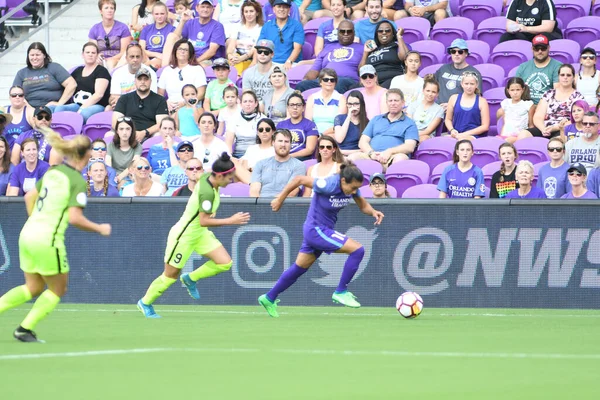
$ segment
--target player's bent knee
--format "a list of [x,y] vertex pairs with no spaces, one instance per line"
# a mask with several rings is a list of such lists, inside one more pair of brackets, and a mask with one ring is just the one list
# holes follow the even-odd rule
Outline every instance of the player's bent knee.
[[355,254],[361,258],[364,257],[365,251],[364,247],[361,245],[360,247],[353,252],[351,253],[354,254]]
[[232,261],[231,260],[227,263],[223,264],[217,264],[215,265],[217,269],[218,269],[222,272],[225,272],[231,269],[232,265]]

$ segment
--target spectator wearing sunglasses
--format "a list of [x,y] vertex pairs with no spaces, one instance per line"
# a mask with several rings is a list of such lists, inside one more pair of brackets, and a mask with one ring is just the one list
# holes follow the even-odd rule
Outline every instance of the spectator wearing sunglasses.
[[586,166],[580,163],[575,163],[569,166],[567,173],[569,182],[571,186],[571,191],[561,196],[561,199],[598,199],[598,197],[591,191],[587,189],[587,171]]
[[[120,96],[130,93],[136,90],[136,73],[141,69],[144,56],[143,51],[139,44],[134,42],[127,46],[126,53],[126,66],[117,69],[113,72],[110,85],[110,91],[109,106],[106,111],[113,111]],[[146,69],[150,75],[151,81],[150,91],[157,92],[157,81],[156,73],[150,68]]]
[[570,185],[567,176],[567,171],[570,166],[564,159],[564,151],[565,147],[564,142],[558,137],[549,139],[547,150],[550,161],[541,167],[538,172],[537,187],[543,189],[547,199],[557,199],[561,197],[570,190]]
[[122,197],[154,197],[161,196],[164,191],[164,187],[160,184],[153,181],[151,177],[152,169],[147,159],[142,157],[132,161],[129,167],[129,172],[133,179],[134,182],[124,187],[122,193]]
[[378,79],[377,72],[374,66],[369,64],[366,64],[361,67],[359,71],[360,77],[360,82],[364,89],[362,91],[365,101],[367,115],[369,119],[373,118],[378,115],[384,114],[388,111],[385,96],[387,90],[380,85]]
[[120,97],[115,107],[112,118],[114,128],[116,125],[116,121],[120,118],[126,116],[130,117],[134,121],[137,131],[133,133],[138,142],[142,142],[159,132],[159,124],[162,119],[168,116],[168,107],[165,98],[151,91],[151,83],[152,76],[148,69],[143,67],[135,74],[135,84],[136,88],[135,92],[129,93]]
[[293,93],[287,100],[288,113],[290,118],[282,121],[277,124],[277,129],[286,129],[290,131],[292,135],[291,149],[290,152],[291,156],[302,161],[314,158],[314,155],[319,135],[316,124],[304,116],[305,103],[302,95],[298,93]]
[[549,90],[555,87],[559,80],[558,71],[561,66],[560,62],[554,59],[549,56],[550,48],[548,38],[542,35],[536,35],[532,41],[532,46],[533,58],[521,64],[517,70],[516,77],[522,78],[530,90],[531,100],[537,105],[545,93]]
[[271,157],[275,155],[273,144],[273,134],[275,131],[275,124],[270,118],[264,118],[257,124],[257,131],[256,144],[249,146],[244,155],[240,160],[242,167],[251,172],[258,161]]
[[163,70],[158,82],[158,94],[162,96],[168,95],[167,103],[171,114],[185,105],[185,101],[182,95],[183,88],[187,85],[193,85],[197,91],[196,95],[197,103],[201,105],[204,98],[207,84],[206,75],[204,69],[198,64],[194,55],[194,49],[192,43],[185,39],[180,39],[175,44],[171,53],[169,63]]
[[479,91],[482,92],[482,81],[480,73],[477,69],[466,62],[468,54],[468,43],[463,39],[455,39],[447,49],[452,58],[451,62],[440,67],[434,75],[440,86],[440,91],[438,97],[438,102],[445,110],[449,99],[454,94],[462,93],[463,89],[460,83],[462,79],[464,72],[473,72],[477,77]]
[[545,36],[549,40],[562,39],[562,34],[557,22],[556,8],[552,0],[513,0],[509,5],[506,14],[506,32],[500,37],[500,42],[515,40],[524,40],[531,41],[533,37],[540,34]]
[[89,170],[89,179],[87,179],[87,193],[88,197],[119,197],[119,191],[110,183],[111,181],[107,170],[109,167],[102,161],[91,161],[91,158],[85,170]]
[[[91,178],[88,172],[88,168],[91,163],[96,162],[101,162],[105,163],[106,158],[107,154],[107,146],[106,142],[102,139],[97,139],[92,142],[91,156],[88,165],[82,171],[82,175],[85,181],[90,181]],[[117,186],[116,175],[116,170],[110,166],[105,165],[107,172],[109,184],[113,186]]]
[[21,155],[22,145],[25,140],[32,138],[38,143],[38,158],[43,161],[47,162],[51,165],[57,165],[62,163],[62,158],[59,153],[53,150],[45,135],[38,130],[40,129],[49,128],[52,120],[52,112],[48,107],[42,106],[35,109],[32,129],[20,135],[15,142],[12,149],[11,161],[14,165],[18,165],[21,161]]
[[364,46],[358,43],[354,43],[355,36],[353,22],[345,20],[340,23],[338,31],[338,43],[332,43],[319,54],[310,70],[305,75],[303,80],[297,84],[296,89],[302,92],[310,89],[319,87],[320,83],[317,78],[321,70],[326,68],[335,70],[337,73],[337,80],[335,86],[335,90],[343,94],[350,89],[357,86],[359,65],[364,58],[363,53]]
[[209,112],[205,112],[200,116],[198,124],[201,134],[198,138],[193,141],[194,156],[202,161],[205,172],[212,172],[212,164],[217,160],[223,152],[229,153],[230,151],[224,141],[216,137],[215,134],[217,130],[217,121],[215,116]]
[[600,85],[600,72],[597,70],[596,65],[597,59],[595,50],[589,47],[585,47],[581,52],[580,59],[580,68],[576,78],[576,88],[584,97],[586,101],[591,107],[595,107],[598,103],[597,90]]
[[[318,178],[326,178],[335,174],[339,173],[340,166],[344,161],[344,157],[337,143],[333,137],[324,135],[318,139],[317,147],[318,149],[317,158],[317,163],[309,167],[306,175],[311,177],[314,180]],[[313,193],[312,188],[306,187],[303,193],[303,197],[313,197]]]
[[[265,23],[272,20],[276,20],[276,15],[274,5],[275,0],[268,0],[263,6],[263,18]],[[297,21],[301,23],[301,15],[299,11],[299,6],[293,1],[287,4],[291,4],[289,12],[289,18]]]
[[99,46],[100,56],[98,59],[99,64],[103,64],[110,71],[116,68],[132,38],[128,27],[125,23],[115,20],[116,0],[99,0],[98,5],[102,21],[92,26],[88,34],[89,40]]
[[289,70],[293,64],[302,60],[302,46],[304,45],[305,37],[302,25],[298,20],[293,19],[289,16],[292,0],[274,0],[273,5],[276,18],[266,22],[261,31],[258,40],[266,39],[271,40],[274,44],[275,48],[273,61],[284,65],[285,69]]
[[254,48],[254,59],[255,64],[244,71],[242,78],[242,85],[243,91],[250,90],[254,91],[257,95],[261,102],[264,96],[272,87],[270,80],[270,76],[272,69],[275,65],[272,60],[274,55],[274,51],[275,47],[273,41],[266,39],[262,39],[257,42]]
[[582,123],[583,127],[583,131],[580,136],[567,142],[565,146],[565,151],[564,158],[567,163],[571,164],[578,163],[585,166],[588,173],[596,164],[598,160],[598,154],[600,150],[600,141],[598,121],[598,115],[592,111],[584,114]]
[[107,152],[105,160],[106,164],[114,168],[117,174],[116,182],[121,188],[129,176],[128,168],[131,163],[141,156],[142,152],[142,146],[137,140],[135,136],[135,125],[132,119],[128,117],[122,117],[117,120],[115,131],[112,142],[107,145]]
[[198,181],[204,172],[203,166],[201,161],[195,158],[191,158],[185,165],[185,173],[188,179],[187,184],[182,186],[178,189],[173,192],[172,197],[190,197],[194,191],[195,188]]
[[9,145],[9,148],[12,148],[17,138],[23,133],[32,130],[34,108],[26,104],[23,87],[18,86],[14,86],[10,88],[9,93],[10,106],[7,107],[6,111],[7,113],[4,118],[3,130],[0,130],[0,134],[4,135]]
[[164,48],[168,34],[174,31],[175,27],[168,22],[168,8],[163,2],[157,2],[152,7],[152,16],[154,21],[149,23],[142,28],[139,39],[139,43],[144,50],[148,59],[146,65],[155,69],[161,68]]
[[194,151],[192,142],[188,141],[182,141],[177,145],[176,152],[176,157],[178,161],[164,171],[161,176],[160,182],[164,188],[165,196],[171,196],[179,188],[188,183],[188,178],[186,172],[186,163],[193,158]]
[[306,104],[306,110],[305,114],[306,118],[314,122],[320,135],[334,135],[334,124],[335,116],[339,114],[344,114],[347,112],[346,101],[342,94],[335,90],[335,86],[338,79],[337,73],[334,69],[326,68],[319,71],[319,80],[321,88],[318,92],[311,94],[308,98]]

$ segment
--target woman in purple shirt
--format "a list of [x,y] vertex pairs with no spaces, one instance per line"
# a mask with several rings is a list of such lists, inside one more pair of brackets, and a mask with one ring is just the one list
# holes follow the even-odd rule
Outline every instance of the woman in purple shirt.
[[121,22],[115,20],[114,16],[116,9],[116,4],[115,0],[100,0],[99,7],[102,21],[94,25],[90,30],[88,35],[89,41],[98,45],[100,52],[99,63],[104,63],[105,67],[110,71],[115,69],[125,52],[132,39],[128,26]]
[[313,178],[306,176],[295,177],[271,203],[273,211],[278,212],[287,196],[301,186],[312,188],[314,193],[303,229],[304,239],[295,263],[282,274],[273,288],[267,293],[259,297],[258,301],[267,311],[271,317],[278,317],[277,306],[277,296],[291,286],[300,276],[304,274],[323,252],[330,253],[335,252],[349,254],[343,270],[339,284],[332,297],[333,301],[349,307],[356,308],[361,307],[354,295],[347,290],[348,285],[357,271],[364,255],[364,247],[358,242],[335,230],[338,212],[353,200],[364,214],[373,216],[375,220],[375,225],[379,225],[384,217],[383,213],[376,210],[360,195],[359,189],[362,185],[363,179],[362,173],[354,164],[342,164],[339,173],[326,178]]
[[579,163],[573,163],[567,171],[570,184],[571,184],[572,190],[561,197],[561,199],[597,199],[598,197],[592,192],[588,190],[586,185],[587,175],[587,169],[583,164]]
[[49,169],[49,164],[42,160],[38,160],[38,150],[37,141],[31,137],[22,142],[22,153],[24,161],[15,167],[9,181],[9,185],[6,194],[8,196],[22,196],[30,190],[35,188],[36,183],[45,173]]
[[479,198],[484,197],[486,190],[483,174],[480,168],[472,164],[471,160],[473,153],[473,145],[469,139],[458,140],[455,146],[453,158],[454,164],[446,167],[442,174],[437,189],[440,191],[439,198]]
[[547,199],[546,195],[543,189],[532,185],[534,174],[534,166],[530,161],[524,160],[519,162],[516,168],[516,179],[520,187],[511,191],[503,198],[508,199]]

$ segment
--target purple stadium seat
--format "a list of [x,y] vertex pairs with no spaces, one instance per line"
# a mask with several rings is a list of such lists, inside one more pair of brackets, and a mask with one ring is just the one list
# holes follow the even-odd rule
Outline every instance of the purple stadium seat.
[[221,197],[250,197],[250,190],[248,184],[241,183],[233,183],[221,188],[219,191]]
[[463,0],[449,0],[450,10],[453,16],[459,16],[459,8],[462,3]]
[[585,16],[573,20],[567,25],[567,29],[563,33],[564,37],[580,44],[591,42],[600,36],[600,17],[596,16]]
[[481,167],[484,177],[484,182],[486,186],[487,187],[491,187],[491,181],[494,174],[500,169],[502,161],[494,161]]
[[333,18],[327,17],[323,17],[308,21],[304,26],[305,38],[305,42],[310,44],[314,47],[317,35],[318,30],[321,24],[332,19]]
[[445,61],[446,50],[445,46],[441,43],[430,40],[415,41],[411,45],[412,50],[420,52],[421,58],[421,68],[425,68],[429,66],[441,63]]
[[557,39],[550,42],[550,50],[549,55],[553,58],[562,63],[566,63],[571,64],[579,60],[580,54],[580,45],[576,42],[572,40],[566,39]]
[[113,111],[103,112],[96,114],[92,115],[88,120],[86,124],[83,128],[83,134],[89,137],[92,141],[99,138],[103,138],[106,133],[112,129],[112,117]]
[[395,163],[389,166],[386,172],[387,184],[396,188],[398,195],[402,196],[402,195],[407,188],[414,186],[418,184],[427,183],[430,172],[430,168],[428,164],[422,161],[416,160],[404,160]]
[[534,169],[534,179],[532,183],[532,185],[536,185],[539,176],[539,172],[542,167],[547,164],[548,164],[548,161],[544,161],[544,162],[537,163],[533,165]]
[[[504,122],[504,121],[503,117],[500,117],[497,121],[496,127],[497,133],[496,131],[496,135],[500,135],[501,131],[502,133],[502,129]],[[490,136],[489,133],[488,136]]]
[[484,64],[475,65],[475,67],[480,73],[482,77],[482,82],[483,92],[495,88],[503,86],[504,74],[505,73],[503,68],[494,64],[486,63]]
[[469,19],[461,17],[449,17],[451,18],[446,18],[436,23],[430,33],[431,40],[440,41],[445,47],[449,46],[454,39],[461,38],[467,40],[472,38],[474,27],[474,23]]
[[481,21],[474,33],[473,38],[479,40],[485,41],[492,48],[498,44],[500,39],[501,35],[506,32],[506,17],[498,16]]
[[473,141],[474,153],[471,162],[481,168],[485,165],[493,162],[498,160],[498,152],[499,146],[505,141],[501,139],[496,137],[483,137]]
[[303,60],[308,60],[315,59],[313,46],[310,42],[305,42],[302,47],[302,54]]
[[449,160],[441,163],[436,166],[432,171],[429,181],[430,184],[436,185],[438,184],[440,179],[443,172],[448,166],[453,164],[453,160]]
[[368,185],[370,176],[376,173],[382,173],[383,169],[382,165],[377,161],[365,159],[366,160],[357,160],[354,162],[359,169],[360,169],[363,174],[364,178],[363,185]]
[[[469,54],[466,60],[468,64],[472,65],[476,65],[480,64],[487,63],[490,53],[490,46],[486,42],[478,40],[467,40],[469,50]],[[451,55],[446,53],[444,61],[447,63],[451,63]]]
[[[166,67],[162,67],[160,68],[156,71],[157,80],[158,79],[159,79],[163,71]],[[166,92],[165,93],[166,95]]]
[[304,96],[305,101],[307,101],[309,96],[312,94],[317,92],[321,90],[321,89],[322,88],[319,87],[315,88],[309,89],[303,92],[302,91],[303,98]]
[[[75,69],[77,69],[78,67],[82,67],[84,66],[80,64],[78,65],[77,65],[73,67],[71,67],[68,71],[70,75]],[[1,6],[1,0],[0,2],[0,8]]]
[[142,148],[144,149],[148,149],[154,145],[157,144],[161,143],[163,139],[162,135],[156,135],[158,136],[154,136],[148,139],[142,143]]
[[509,79],[516,76],[516,73],[519,67],[520,66],[516,66],[510,70],[505,76],[503,85],[505,86]]
[[528,160],[534,164],[546,161],[549,161],[547,154],[547,149],[548,139],[540,137],[532,137],[530,138],[522,139],[515,142],[514,144],[517,149],[518,154],[518,158],[522,160]]
[[425,184],[416,185],[406,189],[401,198],[409,198],[426,199],[439,198],[439,192],[436,185],[427,183]]
[[501,15],[503,2],[500,0],[464,0],[459,7],[459,15],[472,20],[477,27],[483,20]]
[[290,87],[295,88],[298,83],[302,81],[306,73],[311,69],[312,65],[294,65],[288,72],[288,80]]
[[405,42],[412,45],[413,42],[425,40],[429,39],[429,34],[431,26],[428,20],[424,18],[418,17],[407,17],[395,21],[396,27],[402,27],[404,31],[403,37]]
[[428,74],[435,74],[440,67],[445,64],[438,63],[440,64],[433,64],[421,69],[418,74],[419,74],[419,76],[423,77]]
[[502,66],[507,73],[513,68],[527,61],[533,57],[532,52],[532,47],[531,42],[523,40],[512,40],[506,42],[500,43],[494,47],[490,56],[489,61],[491,63]]
[[312,166],[318,163],[319,162],[315,159],[304,160],[303,162],[307,171]]
[[[16,20],[21,21],[31,20],[31,25],[37,25],[41,24],[41,18],[38,16],[42,13],[41,10],[38,13],[37,21],[33,21],[32,14],[28,13],[22,9],[14,14],[7,20],[5,22],[7,26],[12,26],[11,22]],[[6,8],[6,12],[2,13],[4,14],[20,5],[24,0],[6,0],[4,6]],[[23,23],[18,23],[15,25],[23,25]]]
[[577,18],[582,17],[589,15],[591,7],[591,0],[554,0],[556,11],[557,17],[560,18],[564,25],[568,26],[571,21]]
[[456,142],[456,140],[450,137],[434,137],[419,144],[419,146],[415,154],[415,159],[426,162],[432,171],[438,164],[452,159]]
[[68,111],[61,112],[55,112],[52,116],[51,128],[63,136],[81,134],[83,125],[83,117],[79,113]]
[[[373,198],[373,193],[369,185],[365,185],[360,188],[360,193],[362,197],[367,198]],[[397,198],[397,193],[396,189],[392,186],[388,184],[387,188],[390,198]]]
[[[216,76],[212,68],[213,67],[203,67],[205,71],[206,77],[207,82],[209,82],[217,78],[216,77]],[[238,77],[236,68],[231,67],[233,68],[230,68],[229,79],[233,82],[235,83],[237,81]]]
[[600,16],[600,2],[595,2],[593,6],[592,5],[591,15],[594,16]]
[[490,126],[496,126],[497,123],[496,114],[500,106],[501,101],[506,98],[505,91],[504,87],[500,87],[484,91],[483,96],[488,102],[490,117]]

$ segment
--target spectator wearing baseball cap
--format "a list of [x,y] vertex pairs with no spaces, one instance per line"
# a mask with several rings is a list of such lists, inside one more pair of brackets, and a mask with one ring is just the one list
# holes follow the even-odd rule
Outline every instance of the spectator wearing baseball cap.
[[584,97],[586,101],[590,106],[595,107],[598,103],[597,90],[600,85],[600,74],[596,68],[596,64],[597,58],[595,49],[587,47],[581,51],[580,60],[580,68],[576,78],[576,88]]
[[160,182],[164,187],[164,196],[172,196],[175,191],[188,183],[188,177],[186,174],[186,163],[194,157],[194,150],[192,142],[188,141],[182,141],[176,147],[178,163],[171,166],[163,171]]
[[11,151],[11,161],[16,167],[21,161],[23,142],[28,139],[34,139],[37,143],[38,155],[38,159],[46,162],[52,165],[57,165],[62,162],[62,158],[59,153],[52,149],[51,145],[47,141],[40,129],[49,128],[52,120],[52,112],[49,107],[43,106],[35,107],[33,122],[33,128],[30,130],[21,134],[16,140]]
[[587,189],[587,170],[584,164],[578,163],[573,163],[569,168],[567,172],[569,181],[571,185],[572,190],[561,197],[561,199],[597,199],[598,197],[592,192]]
[[522,78],[529,87],[532,102],[537,105],[544,94],[549,90],[553,88],[558,81],[558,71],[561,65],[560,61],[550,58],[549,53],[550,47],[548,38],[543,35],[537,35],[532,40],[533,59],[521,64],[517,70],[516,76]]
[[438,102],[445,110],[450,97],[454,94],[462,93],[462,88],[460,83],[464,72],[473,72],[477,77],[479,91],[482,92],[482,80],[481,75],[477,69],[466,62],[466,59],[469,53],[467,42],[463,39],[455,39],[447,49],[447,51],[451,56],[452,62],[445,64],[436,71],[435,77],[440,85],[440,90],[438,98]]
[[274,43],[275,48],[273,61],[284,65],[287,71],[291,68],[293,64],[302,60],[302,48],[305,40],[304,31],[301,23],[296,20],[290,18],[289,14],[292,0],[275,0],[273,6],[276,18],[265,23],[259,36],[259,40],[264,39],[269,39]]
[[274,66],[279,65],[274,63],[273,62],[275,47],[274,43],[268,39],[258,40],[254,48],[254,57],[256,61],[255,65],[250,67],[244,72],[242,84],[243,91],[250,90],[254,91],[258,97],[261,102],[266,93],[272,89],[272,86],[270,80],[270,74]]
[[235,86],[235,83],[229,78],[230,68],[228,61],[224,58],[218,58],[214,60],[212,67],[217,79],[210,81],[207,86],[203,105],[204,111],[211,112],[216,116],[218,116],[220,110],[226,107],[226,103],[223,96],[223,90],[228,86]]
[[[268,0],[263,6],[263,17],[265,23],[272,20],[275,20],[276,18],[274,7],[275,0]],[[291,1],[291,5],[289,13],[290,18],[297,21],[301,23],[301,15],[299,11],[299,6],[293,1]],[[362,0],[355,0],[360,1]]]
[[261,7],[259,3],[255,1],[242,2],[241,8],[236,5],[232,7],[242,11],[236,11],[241,15],[241,22],[235,26],[235,32],[232,33],[228,40],[227,57],[231,65],[235,66],[239,76],[242,76],[244,71],[249,67],[252,62],[254,55],[254,48],[260,34],[264,21]]
[[562,35],[556,20],[556,9],[553,0],[513,0],[508,7],[506,14],[507,18],[506,31],[500,38],[500,42],[515,40],[524,40],[531,41],[535,36],[540,34],[544,36],[549,40],[561,39]]
[[369,188],[370,188],[373,194],[373,198],[389,198],[390,194],[387,188],[387,181],[385,175],[382,173],[374,173],[370,178]]

